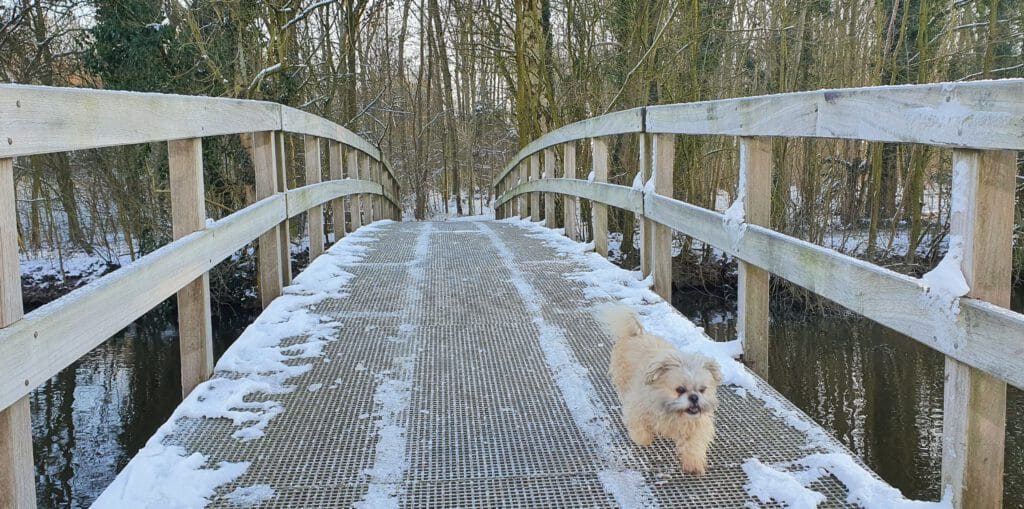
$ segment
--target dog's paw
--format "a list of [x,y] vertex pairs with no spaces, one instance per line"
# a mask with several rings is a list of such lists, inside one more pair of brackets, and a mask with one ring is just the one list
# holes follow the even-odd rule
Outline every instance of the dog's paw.
[[680,467],[684,473],[699,475],[703,475],[706,470],[706,458],[699,455],[689,454],[684,452],[679,454]]

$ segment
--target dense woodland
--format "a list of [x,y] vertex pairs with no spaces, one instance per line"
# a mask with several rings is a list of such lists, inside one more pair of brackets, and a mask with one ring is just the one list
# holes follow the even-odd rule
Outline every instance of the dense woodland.
[[[826,88],[1024,77],[1024,0],[326,0],[0,0],[0,82],[144,91],[276,101],[324,116],[378,143],[400,177],[407,215],[422,219],[438,213],[475,214],[492,199],[489,183],[512,153],[537,136],[565,124],[602,113],[639,106]],[[921,147],[848,141],[774,140],[775,175],[772,224],[786,233],[920,272],[940,256],[948,218],[949,152]],[[84,251],[113,259],[115,252],[137,257],[169,240],[166,147],[156,144],[21,158],[16,163],[21,239],[25,253]],[[738,151],[733,137],[688,137],[677,142],[675,195],[705,207],[727,204],[735,185]],[[206,140],[207,210],[216,219],[252,201],[253,174],[244,136]],[[612,142],[613,182],[630,184],[637,168],[638,139],[623,137]],[[302,174],[301,139],[287,140],[293,180]],[[712,251],[697,249],[684,239],[683,259],[710,261]],[[620,212],[612,227],[631,232],[632,218]],[[1019,276],[1024,249],[1017,245],[1015,270]],[[622,247],[629,263],[631,242]],[[580,164],[589,165],[585,148]]]

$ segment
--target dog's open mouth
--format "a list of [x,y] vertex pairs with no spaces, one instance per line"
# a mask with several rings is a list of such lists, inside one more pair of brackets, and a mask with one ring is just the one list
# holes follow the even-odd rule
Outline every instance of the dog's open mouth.
[[686,413],[693,416],[699,415],[701,412],[700,408],[696,406],[691,406],[686,409],[685,412]]

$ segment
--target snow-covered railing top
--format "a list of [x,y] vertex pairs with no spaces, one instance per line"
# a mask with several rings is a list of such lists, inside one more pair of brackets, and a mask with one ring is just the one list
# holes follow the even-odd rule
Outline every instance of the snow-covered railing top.
[[[740,260],[738,334],[744,345],[744,360],[764,377],[768,370],[768,274],[779,276],[947,355],[942,491],[950,489],[957,507],[995,507],[1000,506],[1006,383],[1024,389],[1024,315],[1009,310],[1011,259],[1015,196],[1016,151],[1024,150],[1024,79],[1006,80],[820,91],[638,108],[592,118],[552,131],[524,147],[495,180],[497,217],[517,215],[538,221],[543,217],[550,228],[563,224],[567,235],[574,238],[579,197],[591,200],[594,250],[607,255],[607,205],[629,210],[640,218],[642,273],[653,276],[655,290],[667,299],[671,292],[671,229],[716,247]],[[918,144],[952,148],[952,208],[949,253],[934,270],[917,279],[769,229],[772,162],[770,137],[803,137]],[[740,174],[735,203],[723,214],[672,199],[675,135],[738,136]],[[631,187],[608,184],[608,135],[641,135],[637,176]],[[586,180],[576,179],[576,142],[590,143],[593,167]],[[564,219],[555,218],[555,195],[562,195]],[[561,148],[562,175],[556,175],[557,148]]]
[[[332,207],[335,239],[345,235],[347,222],[353,230],[370,221],[400,218],[399,182],[377,148],[349,130],[314,115],[274,103],[215,98],[11,85],[0,85],[0,507],[35,507],[28,393],[169,297],[177,295],[183,390],[185,395],[212,373],[213,359],[208,270],[258,238],[258,275],[261,300],[266,306],[291,280],[289,219],[305,212],[310,240],[310,261],[324,251],[324,205]],[[167,142],[172,223],[174,241],[130,264],[24,316],[22,309],[14,178],[14,157],[153,142]],[[206,217],[202,149],[203,137],[251,133],[257,202],[216,222]],[[282,133],[302,135],[306,186],[286,189]],[[329,180],[323,181],[321,140],[327,140]]]

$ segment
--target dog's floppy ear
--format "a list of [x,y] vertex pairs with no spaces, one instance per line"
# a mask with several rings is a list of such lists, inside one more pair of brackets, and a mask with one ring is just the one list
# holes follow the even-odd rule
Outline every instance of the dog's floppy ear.
[[720,384],[722,381],[722,375],[721,370],[719,364],[715,360],[711,359],[707,359],[703,366],[712,376],[716,384]]
[[650,363],[646,372],[645,383],[649,385],[653,384],[664,374],[671,369],[680,367],[682,365],[673,359],[664,359]]

